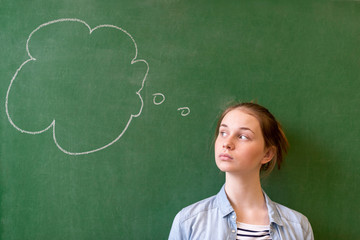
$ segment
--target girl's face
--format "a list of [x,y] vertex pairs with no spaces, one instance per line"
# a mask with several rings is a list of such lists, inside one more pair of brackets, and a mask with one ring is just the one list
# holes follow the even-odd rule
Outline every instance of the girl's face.
[[253,116],[240,109],[234,109],[226,114],[221,123],[219,129],[219,134],[217,137],[215,144],[215,158],[217,166],[221,171],[234,174],[251,174],[249,173],[259,174],[260,169],[262,164],[269,162],[274,155],[270,148],[265,150],[265,144],[259,121]]

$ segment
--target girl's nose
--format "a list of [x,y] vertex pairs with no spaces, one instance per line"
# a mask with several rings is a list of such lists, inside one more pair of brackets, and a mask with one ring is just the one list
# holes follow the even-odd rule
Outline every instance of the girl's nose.
[[223,148],[229,150],[233,150],[234,148],[234,144],[232,142],[228,141],[227,141],[223,143]]

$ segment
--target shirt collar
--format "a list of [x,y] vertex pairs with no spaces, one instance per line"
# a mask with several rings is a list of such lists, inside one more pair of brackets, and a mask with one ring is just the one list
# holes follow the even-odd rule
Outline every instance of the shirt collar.
[[263,190],[263,193],[265,198],[269,216],[270,224],[273,223],[277,224],[277,225],[281,226],[283,225],[283,221],[282,221],[277,208],[276,203],[273,202],[267,195]]
[[[234,212],[234,211],[227,197],[225,190],[225,186],[224,184],[219,192],[216,196],[218,206],[221,212],[223,217],[225,217]],[[270,223],[274,223],[281,226],[283,225],[283,223],[277,209],[276,205],[267,195],[263,190],[263,193],[266,201],[266,205],[267,205]]]
[[219,192],[216,197],[218,205],[219,208],[221,212],[223,217],[225,217],[233,212],[235,212],[234,211],[229,201],[225,192],[225,186],[224,184]]

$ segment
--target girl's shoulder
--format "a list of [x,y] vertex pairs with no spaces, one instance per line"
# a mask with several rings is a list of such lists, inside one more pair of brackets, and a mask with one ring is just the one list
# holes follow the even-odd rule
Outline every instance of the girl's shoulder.
[[300,229],[304,232],[310,233],[312,230],[310,223],[307,217],[301,213],[295,210],[278,203],[274,202],[266,195],[265,194],[269,213],[270,221],[282,226],[284,226],[289,229],[295,228],[296,229]]
[[197,216],[200,214],[203,214],[216,208],[217,208],[216,199],[216,195],[215,195],[199,201],[185,207],[177,214],[177,218],[179,218],[179,221],[182,222]]

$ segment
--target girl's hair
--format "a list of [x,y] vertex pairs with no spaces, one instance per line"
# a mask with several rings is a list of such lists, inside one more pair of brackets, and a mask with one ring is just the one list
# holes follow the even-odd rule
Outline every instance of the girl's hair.
[[273,169],[277,163],[278,169],[280,169],[284,156],[287,152],[289,145],[286,137],[279,122],[275,118],[266,108],[256,103],[248,102],[243,103],[238,103],[230,106],[224,110],[220,117],[218,121],[216,130],[215,137],[217,137],[219,133],[219,128],[222,121],[226,114],[235,109],[240,109],[253,116],[259,121],[265,143],[265,147],[269,147],[273,146],[276,147],[276,151],[275,155],[272,160],[267,163],[262,165],[261,170],[262,175],[268,175]]

